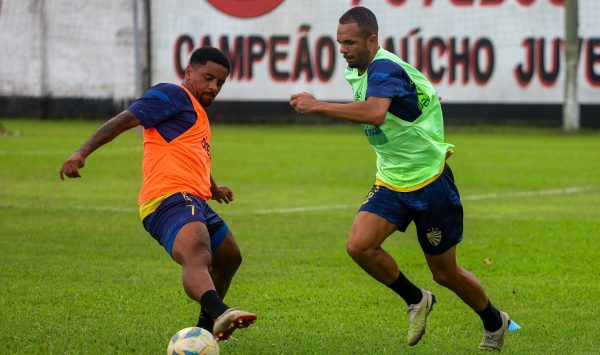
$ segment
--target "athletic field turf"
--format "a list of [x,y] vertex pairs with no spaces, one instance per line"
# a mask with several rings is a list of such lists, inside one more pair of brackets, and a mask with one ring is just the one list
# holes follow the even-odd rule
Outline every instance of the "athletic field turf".
[[[252,328],[234,333],[235,340],[220,344],[222,354],[391,354],[474,353],[482,334],[479,318],[453,294],[435,283],[430,276],[412,227],[404,234],[396,233],[384,245],[396,258],[400,267],[415,283],[436,293],[438,301],[428,321],[427,333],[415,348],[406,346],[407,317],[405,304],[392,292],[367,276],[345,253],[345,239],[355,213],[374,180],[374,154],[357,126],[213,126],[213,174],[218,183],[232,187],[237,197],[232,205],[211,204],[229,222],[245,257],[225,302],[257,313],[259,320]],[[141,148],[139,135],[133,129],[93,154],[82,171],[83,178],[61,182],[57,174],[63,161],[99,126],[101,122],[2,120],[7,129],[21,132],[21,136],[0,136],[0,353],[14,354],[164,354],[170,335],[197,322],[198,305],[188,299],[182,288],[179,268],[143,229],[137,215],[136,200],[140,182]],[[449,127],[446,138],[457,146],[450,160],[465,206],[465,237],[458,250],[460,264],[477,275],[499,309],[506,310],[523,329],[506,336],[505,354],[599,354],[600,242],[600,131],[569,137],[551,129]]]

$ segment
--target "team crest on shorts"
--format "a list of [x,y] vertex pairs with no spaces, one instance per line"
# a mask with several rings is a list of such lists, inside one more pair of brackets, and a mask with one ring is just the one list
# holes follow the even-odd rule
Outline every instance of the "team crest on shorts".
[[437,246],[441,243],[442,234],[440,230],[436,228],[431,228],[426,232],[426,236],[432,246]]

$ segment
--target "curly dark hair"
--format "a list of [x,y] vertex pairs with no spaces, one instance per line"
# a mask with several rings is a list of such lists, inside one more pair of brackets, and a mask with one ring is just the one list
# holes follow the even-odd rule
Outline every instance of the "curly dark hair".
[[192,54],[190,58],[190,65],[194,66],[198,64],[205,65],[209,61],[219,64],[226,68],[229,73],[230,69],[230,64],[227,58],[219,49],[212,47],[205,47],[197,48]]

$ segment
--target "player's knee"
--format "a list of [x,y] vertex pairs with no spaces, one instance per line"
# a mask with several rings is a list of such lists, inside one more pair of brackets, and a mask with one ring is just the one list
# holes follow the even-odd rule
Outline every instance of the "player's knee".
[[209,249],[204,248],[200,248],[193,251],[189,256],[187,260],[186,264],[190,265],[206,267],[210,266],[212,262],[212,255]]
[[435,282],[440,285],[443,286],[447,286],[448,282],[448,279],[446,275],[442,273],[433,273],[432,275]]
[[231,239],[234,242],[224,243],[223,247],[226,247],[226,260],[225,264],[228,265],[229,269],[235,272],[240,266],[242,262],[242,255],[238,245]]
[[234,272],[239,268],[241,264],[243,259],[240,251],[238,249],[230,255],[230,259],[228,264],[230,269]]
[[237,271],[241,264],[243,259],[239,248],[236,244],[232,243],[225,243],[213,252],[213,267],[220,272],[227,274],[233,274]]
[[207,267],[211,265],[212,261],[212,253],[210,249],[210,246],[200,240],[194,240],[186,243],[185,247],[181,247],[176,250],[174,248],[174,255],[177,254],[183,266],[193,267],[202,266],[202,267],[206,266]]
[[369,252],[368,248],[352,239],[347,240],[346,249],[349,256],[353,258],[355,260],[359,260],[363,258],[369,254]]
[[458,279],[458,277],[457,273],[453,270],[438,270],[436,271],[432,270],[432,275],[435,282],[442,286],[446,287],[450,287],[454,285]]

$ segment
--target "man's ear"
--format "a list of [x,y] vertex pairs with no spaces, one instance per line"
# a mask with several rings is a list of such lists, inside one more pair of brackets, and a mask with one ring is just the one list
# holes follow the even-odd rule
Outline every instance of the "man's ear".
[[370,36],[369,36],[367,40],[368,42],[369,47],[371,48],[375,47],[376,49],[378,46],[378,35],[374,34]]
[[185,79],[190,79],[192,72],[193,69],[190,64],[188,64],[185,70]]

